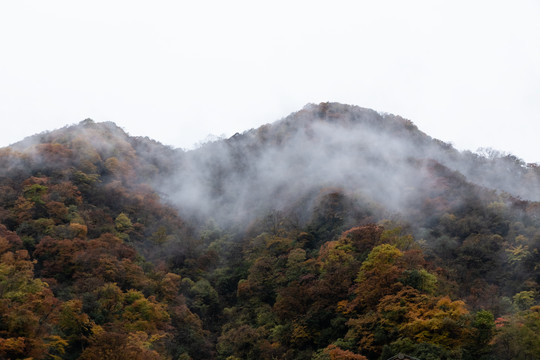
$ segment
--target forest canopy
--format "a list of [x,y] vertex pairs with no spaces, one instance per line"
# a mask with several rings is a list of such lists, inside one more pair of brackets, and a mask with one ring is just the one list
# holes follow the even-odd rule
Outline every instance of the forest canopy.
[[499,152],[485,150],[483,155],[460,151],[419,131],[408,119],[330,102],[307,107],[273,124],[202,145],[191,152],[173,149],[147,138],[132,137],[112,123],[88,121],[31,137],[0,150],[0,358],[5,359],[387,359],[401,353],[421,359],[540,359],[540,167]]

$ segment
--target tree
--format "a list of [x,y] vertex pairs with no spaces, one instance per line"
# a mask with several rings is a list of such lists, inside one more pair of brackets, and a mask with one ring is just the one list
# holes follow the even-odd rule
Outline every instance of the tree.
[[0,357],[7,359],[16,359],[24,357],[32,357],[36,359],[42,359],[48,356],[52,356],[56,353],[62,353],[67,344],[61,337],[53,335],[53,329],[57,320],[56,316],[59,302],[48,288],[47,284],[38,279],[34,278],[33,265],[26,250],[21,250],[14,252],[8,251],[3,253],[0,258]]
[[383,244],[377,246],[372,249],[367,258],[362,264],[356,278],[357,286],[354,291],[356,296],[350,305],[354,308],[364,308],[371,309],[375,307],[381,298],[389,294],[395,293],[402,285],[398,280],[404,270],[402,262],[403,257],[403,253],[394,246],[387,244]]
[[332,344],[317,353],[313,358],[313,360],[367,360],[367,358],[361,355],[352,352],[348,350],[344,350],[335,345]]

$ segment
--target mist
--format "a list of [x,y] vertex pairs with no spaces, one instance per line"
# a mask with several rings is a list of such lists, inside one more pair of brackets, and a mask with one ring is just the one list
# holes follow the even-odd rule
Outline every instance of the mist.
[[[177,209],[182,217],[204,221],[213,219],[223,226],[246,223],[275,210],[295,213],[307,222],[320,194],[336,190],[350,197],[383,208],[390,213],[410,215],[411,209],[422,207],[427,198],[444,198],[446,202],[459,201],[460,194],[443,194],[447,189],[460,188],[463,182],[469,184],[473,193],[486,189],[528,201],[540,201],[540,166],[526,163],[510,154],[491,149],[483,149],[481,153],[459,152],[449,144],[432,138],[421,131],[410,121],[401,117],[355,106],[333,103],[307,104],[303,109],[278,121],[230,137],[207,142],[195,150],[185,151],[168,147],[147,138],[131,137],[113,123],[95,123],[88,118],[78,125],[36,135],[3,149],[1,176],[18,172],[21,178],[29,176],[35,168],[41,171],[61,171],[71,161],[82,164],[81,169],[89,174],[100,174],[104,182],[117,171],[127,180],[126,184],[151,184],[154,190]],[[459,183],[441,186],[442,177],[454,176]],[[44,144],[59,142],[68,147],[51,146],[43,148]]]
[[337,188],[350,195],[357,195],[378,204],[393,212],[399,212],[421,202],[434,184],[433,163],[464,177],[464,181],[472,183],[526,200],[540,200],[540,173],[537,166],[527,165],[515,157],[492,151],[491,158],[468,152],[461,153],[448,144],[433,139],[419,130],[411,121],[389,114],[383,114],[364,108],[333,103],[311,104],[279,121],[235,135],[228,139],[209,143],[186,153],[173,177],[161,179],[159,188],[180,211],[181,215],[211,218],[223,224],[248,221],[271,210],[285,210],[293,204],[302,204],[309,213],[314,196],[326,188]]

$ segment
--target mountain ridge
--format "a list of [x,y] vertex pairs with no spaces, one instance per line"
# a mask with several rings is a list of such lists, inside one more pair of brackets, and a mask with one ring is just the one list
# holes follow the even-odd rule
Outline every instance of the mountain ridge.
[[[250,130],[222,141],[217,141],[185,153],[185,162],[189,170],[183,183],[188,184],[190,194],[183,194],[180,184],[172,184],[172,189],[168,191],[173,200],[189,205],[191,192],[196,191],[206,204],[214,201],[213,208],[220,208],[215,199],[222,195],[228,199],[239,197],[239,208],[254,208],[250,194],[269,189],[265,197],[253,202],[261,202],[272,198],[271,192],[293,187],[295,183],[302,182],[300,189],[292,189],[286,198],[307,188],[319,187],[319,183],[365,190],[369,193],[382,195],[388,192],[390,198],[374,200],[386,201],[385,205],[399,208],[399,204],[390,204],[394,198],[401,202],[402,193],[394,190],[398,188],[417,187],[414,178],[422,174],[421,170],[413,167],[411,160],[435,160],[452,170],[461,172],[467,180],[484,187],[507,192],[514,196],[532,200],[540,199],[540,173],[537,168],[524,166],[523,162],[511,157],[490,160],[468,152],[461,153],[448,144],[432,138],[422,132],[410,121],[391,115],[382,116],[374,111],[345,105],[327,103],[317,106],[311,105],[275,123]],[[231,213],[230,207],[222,212]],[[381,186],[392,182],[393,186]],[[178,173],[179,178],[185,175]],[[360,171],[355,170],[360,165]],[[206,187],[202,184],[212,184]]]
[[[434,160],[453,170],[460,172],[470,181],[484,187],[507,192],[511,195],[528,200],[540,200],[540,171],[538,166],[527,164],[512,155],[506,155],[491,151],[486,152],[490,158],[469,152],[459,152],[449,144],[433,138],[419,130],[411,121],[395,115],[381,114],[369,109],[336,103],[323,103],[318,105],[308,104],[302,109],[278,121],[234,135],[229,138],[203,144],[198,148],[187,151],[172,148],[147,138],[130,136],[121,128],[111,122],[96,123],[89,119],[72,126],[32,136],[8,148],[16,150],[49,141],[59,135],[55,142],[70,142],[69,137],[77,134],[95,148],[102,150],[101,157],[110,158],[110,149],[115,148],[121,153],[123,148],[136,153],[156,174],[166,170],[172,179],[174,171],[179,178],[185,175],[177,172],[183,167],[198,174],[192,175],[195,186],[203,182],[209,183],[213,181],[207,175],[216,178],[219,171],[238,178],[249,169],[251,177],[269,176],[273,174],[259,175],[257,171],[269,171],[265,169],[257,169],[258,163],[267,163],[270,156],[281,157],[274,163],[286,167],[291,171],[299,166],[288,162],[287,157],[306,163],[333,163],[346,160],[351,167],[357,159],[367,159],[392,165],[407,163],[411,159]],[[306,148],[326,147],[318,155],[319,159],[298,156],[306,149],[294,148],[294,142],[302,142]],[[156,188],[164,187],[163,193],[172,194],[172,202],[176,199],[173,188],[178,185],[155,177]],[[213,169],[198,170],[197,160],[211,164]],[[212,195],[210,190],[194,186],[203,195],[208,197]],[[329,135],[338,131],[342,138],[329,139]],[[278,152],[280,147],[288,146],[290,153]],[[336,178],[335,174],[325,174],[321,180],[328,178]],[[335,185],[341,186],[344,179],[334,179]],[[231,172],[223,166],[225,164],[239,170]],[[309,176],[320,176],[312,168]],[[368,181],[384,183],[373,177]],[[351,170],[336,168],[337,173]],[[372,163],[369,169],[379,173],[382,169],[372,169]],[[273,187],[284,186],[272,182]],[[217,188],[227,183],[213,185]],[[98,139],[96,143],[92,144],[92,139]],[[185,201],[180,193],[180,201]]]
[[31,137],[0,151],[0,358],[104,359],[113,352],[120,359],[316,359],[384,360],[401,352],[426,360],[537,358],[540,354],[538,346],[540,263],[540,202],[534,201],[540,170],[508,155],[484,157],[456,149],[421,132],[413,123],[400,117],[337,103],[307,106],[277,122],[185,151],[168,147],[144,137],[132,137],[113,123],[96,123],[87,119],[78,124]]

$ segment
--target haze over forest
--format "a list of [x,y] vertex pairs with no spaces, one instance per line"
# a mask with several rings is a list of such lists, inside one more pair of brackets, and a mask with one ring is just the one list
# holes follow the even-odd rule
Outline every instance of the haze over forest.
[[503,152],[484,148],[481,153],[463,152],[422,132],[408,119],[351,105],[323,103],[309,104],[279,121],[207,143],[188,151],[171,148],[146,137],[132,137],[112,122],[98,123],[88,119],[74,125],[32,136],[0,150],[0,358],[69,359],[387,359],[401,352],[422,359],[540,359],[540,167]]

